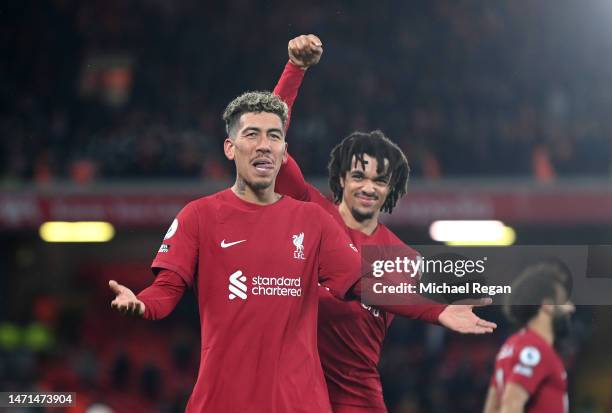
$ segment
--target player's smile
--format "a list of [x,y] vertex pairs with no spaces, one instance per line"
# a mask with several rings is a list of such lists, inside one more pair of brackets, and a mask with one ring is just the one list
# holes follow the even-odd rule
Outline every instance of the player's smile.
[[362,205],[366,207],[371,207],[375,205],[376,205],[378,198],[379,200],[378,196],[374,195],[369,195],[363,192],[358,192],[355,196],[355,197],[360,203]]
[[[343,182],[344,189],[343,200],[349,208],[351,210],[365,217],[370,218],[377,214],[389,193],[388,178],[385,170],[378,174],[377,167],[377,159],[365,154],[364,155],[365,166],[358,162],[353,157],[352,164],[353,168],[347,172],[346,176]],[[386,168],[389,161],[385,160]]]

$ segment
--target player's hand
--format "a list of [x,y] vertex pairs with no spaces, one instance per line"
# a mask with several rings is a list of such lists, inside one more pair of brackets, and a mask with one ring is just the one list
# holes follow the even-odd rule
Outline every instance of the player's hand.
[[301,35],[289,41],[288,46],[288,54],[291,62],[305,70],[309,67],[318,63],[323,52],[322,42],[317,36],[311,34],[307,35]]
[[484,320],[479,317],[473,312],[473,308],[488,305],[493,301],[489,298],[476,300],[474,304],[452,304],[447,306],[440,314],[438,320],[440,324],[454,331],[465,334],[477,334],[492,333],[497,326],[495,323]]
[[116,297],[111,303],[111,308],[115,309],[125,315],[132,315],[143,316],[145,309],[145,305],[142,301],[138,300],[134,293],[128,288],[120,284],[113,280],[109,280],[109,288],[115,293]]

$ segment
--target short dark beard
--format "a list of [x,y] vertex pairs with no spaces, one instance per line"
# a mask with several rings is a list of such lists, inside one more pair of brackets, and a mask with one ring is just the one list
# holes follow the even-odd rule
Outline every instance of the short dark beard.
[[270,187],[273,183],[271,184],[263,182],[259,183],[255,183],[255,184],[248,182],[247,184],[254,192],[258,192],[262,190],[264,190]]
[[372,219],[375,213],[371,212],[367,213],[363,213],[354,208],[351,208],[351,214],[356,221],[358,222],[362,222],[369,219]]
[[248,182],[240,177],[237,177],[236,182],[236,190],[238,194],[243,195],[245,194],[247,185],[254,192],[258,192],[266,189],[270,187],[270,184],[264,183],[259,183],[255,184]]
[[553,329],[555,342],[558,342],[568,337],[571,333],[571,319],[570,315],[561,313],[557,310],[553,316]]

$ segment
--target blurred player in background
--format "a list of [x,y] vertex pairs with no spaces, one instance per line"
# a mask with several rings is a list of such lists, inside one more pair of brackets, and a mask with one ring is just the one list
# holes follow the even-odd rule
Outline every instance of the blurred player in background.
[[484,408],[484,413],[565,413],[569,412],[567,390],[567,375],[561,359],[554,348],[554,343],[567,333],[571,315],[574,311],[574,306],[569,300],[569,279],[563,268],[550,262],[529,266],[513,283],[512,292],[504,309],[507,318],[522,329],[507,339],[496,357],[495,367]]
[[[472,312],[473,306],[446,306],[434,304],[397,306],[367,306],[356,300],[345,302],[337,299],[323,285],[319,289],[319,351],[328,387],[334,413],[387,412],[377,367],[384,338],[393,318],[393,313],[433,323],[438,323],[461,333],[490,333],[496,325],[479,318]],[[407,159],[399,148],[379,131],[367,133],[354,132],[333,149],[329,166],[329,180],[335,202],[330,201],[305,180],[298,165],[291,156],[281,169],[276,184],[276,190],[300,200],[312,202],[320,205],[331,214],[337,226],[347,233],[358,250],[364,245],[399,246],[414,258],[418,255],[378,220],[381,212],[391,212],[399,199],[406,193],[409,170]],[[288,45],[289,61],[274,91],[289,105],[290,113],[306,70],[319,61],[323,51],[320,39],[313,35],[303,35],[291,40]]]
[[236,182],[231,188],[191,202],[181,210],[170,227],[152,265],[156,280],[136,297],[128,288],[112,280],[108,283],[116,296],[111,307],[123,312],[154,320],[167,316],[174,308],[187,288],[193,288],[197,296],[201,326],[201,353],[198,377],[187,406],[186,412],[261,413],[330,412],[330,404],[317,349],[317,330],[318,282],[341,299],[360,275],[360,257],[347,236],[324,210],[315,204],[301,202],[274,192],[275,180],[282,163],[287,159],[285,134],[288,111],[286,104],[270,92],[249,92],[229,103],[224,115],[228,137],[224,141],[225,156],[236,164]]

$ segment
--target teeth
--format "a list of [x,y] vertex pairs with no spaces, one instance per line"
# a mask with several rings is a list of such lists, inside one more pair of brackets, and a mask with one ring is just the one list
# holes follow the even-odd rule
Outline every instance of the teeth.
[[253,165],[255,168],[261,171],[267,171],[272,169],[272,163],[268,162],[255,162]]

